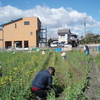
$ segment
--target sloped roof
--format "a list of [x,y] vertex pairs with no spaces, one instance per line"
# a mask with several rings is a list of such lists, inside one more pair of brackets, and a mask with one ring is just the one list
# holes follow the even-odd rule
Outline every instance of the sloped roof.
[[63,34],[62,35],[64,34],[71,33],[70,30],[71,29],[60,29],[58,32],[59,35]]
[[20,19],[12,20],[9,22],[5,23],[1,25],[0,26],[2,27],[8,24],[15,22],[19,20],[22,20],[22,18],[18,18]]

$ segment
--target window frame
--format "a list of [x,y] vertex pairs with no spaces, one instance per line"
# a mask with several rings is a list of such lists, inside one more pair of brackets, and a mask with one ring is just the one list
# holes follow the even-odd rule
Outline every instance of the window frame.
[[24,21],[24,25],[30,25],[30,21]]

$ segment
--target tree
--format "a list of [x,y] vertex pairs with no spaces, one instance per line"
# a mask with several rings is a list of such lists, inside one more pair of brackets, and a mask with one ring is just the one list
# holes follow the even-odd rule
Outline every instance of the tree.
[[92,33],[87,33],[85,37],[86,38],[93,37],[95,35]]
[[50,46],[50,44],[54,41],[50,38],[48,41],[48,46]]
[[85,37],[81,36],[79,37],[82,39]]
[[[93,35],[92,33],[91,36],[89,36],[88,38],[85,38],[79,41],[80,44],[89,44],[89,43],[100,43],[100,35]],[[88,34],[89,35],[89,34]],[[93,35],[93,36],[92,36]]]

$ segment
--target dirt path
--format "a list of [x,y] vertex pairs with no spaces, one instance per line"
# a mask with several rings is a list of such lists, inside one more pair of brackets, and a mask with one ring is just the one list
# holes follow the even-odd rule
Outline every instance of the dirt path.
[[89,73],[89,77],[90,77],[88,81],[89,86],[90,87],[85,89],[85,93],[86,99],[84,100],[100,100],[100,73],[96,64],[95,65],[95,61],[91,61],[90,64],[91,68]]

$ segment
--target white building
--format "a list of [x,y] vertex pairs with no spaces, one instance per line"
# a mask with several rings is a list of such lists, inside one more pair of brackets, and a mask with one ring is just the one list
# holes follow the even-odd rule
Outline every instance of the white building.
[[77,35],[72,33],[71,33],[70,29],[60,29],[58,32],[58,42],[60,43],[64,43],[68,44],[68,41],[71,40],[72,42],[72,46],[75,46],[76,43],[78,39],[77,40]]
[[64,43],[68,44],[68,40],[70,40],[70,33],[71,35],[70,29],[60,29],[58,32],[58,42],[60,43]]

